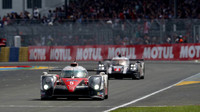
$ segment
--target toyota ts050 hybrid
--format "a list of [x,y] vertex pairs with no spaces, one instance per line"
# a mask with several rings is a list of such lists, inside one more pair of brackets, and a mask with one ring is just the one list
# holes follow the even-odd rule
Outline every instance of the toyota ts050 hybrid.
[[60,71],[62,73],[58,74],[50,74],[46,72],[43,73],[43,75],[41,75],[41,100],[56,98],[62,97],[70,99],[73,98],[78,98],[83,97],[83,98],[102,99],[107,99],[108,97],[108,76],[103,72],[98,73],[100,74],[89,76],[87,71],[84,67],[80,66],[75,62],[68,66],[65,67],[61,70],[56,69],[54,70],[49,70],[52,72],[56,72]]
[[111,78],[120,78],[118,79],[125,78],[140,79],[144,79],[145,71],[145,67],[144,60],[142,59],[129,59],[126,57],[124,57],[120,55],[117,57],[115,57],[111,59],[107,59],[102,62],[99,62],[98,67],[98,71],[96,72],[105,72],[108,76],[109,80]]

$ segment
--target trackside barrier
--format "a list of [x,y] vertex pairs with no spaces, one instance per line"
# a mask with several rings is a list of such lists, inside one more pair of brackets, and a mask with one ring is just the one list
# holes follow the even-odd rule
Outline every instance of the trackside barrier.
[[24,62],[28,61],[28,47],[23,47],[19,48],[19,62]]
[[131,59],[135,59],[156,60],[171,60],[169,61],[177,60],[181,61],[194,60],[200,60],[200,43],[196,43],[198,44],[171,44],[149,45],[129,45],[125,46],[121,45],[99,45],[77,46],[33,46],[17,48],[15,47],[11,48],[7,47],[1,47],[0,50],[0,62],[17,61],[71,61],[75,61],[73,60],[82,61],[97,61],[105,59],[111,59],[119,54],[120,54],[127,57]]
[[0,57],[0,62],[8,62],[9,61],[9,57],[10,49],[9,47],[3,47],[1,48]]
[[200,58],[200,43],[196,43],[198,44],[169,44],[149,45],[98,45],[78,46],[30,46],[29,49],[29,57],[28,61],[75,61],[73,60],[82,61],[99,61],[105,59],[111,59],[119,54],[120,54],[127,57],[131,59],[135,59],[156,60],[168,60],[173,61],[178,60],[182,61],[193,60],[199,60]]
[[19,48],[17,47],[11,47],[10,49],[9,62],[18,62],[19,60]]

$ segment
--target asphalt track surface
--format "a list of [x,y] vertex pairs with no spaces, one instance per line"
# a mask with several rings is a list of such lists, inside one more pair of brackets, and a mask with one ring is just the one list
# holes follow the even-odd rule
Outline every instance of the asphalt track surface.
[[[4,71],[0,71],[0,89],[0,112],[53,112],[57,111],[62,112],[75,112],[79,111],[84,112],[99,112],[107,110],[121,105],[157,91],[172,85],[186,78],[194,75],[200,73],[200,63],[190,62],[146,62],[146,66],[145,71],[146,72],[144,80],[119,79],[115,79],[109,80],[109,98],[106,100],[100,101],[88,99],[69,100],[65,99],[61,99],[46,101],[40,101],[40,76],[42,72],[48,70],[26,70]],[[200,84],[198,83],[196,84],[187,85],[179,86],[175,86],[166,90],[134,103],[126,106],[156,106],[179,105],[200,105]],[[22,63],[17,62],[15,63],[0,63],[0,66],[11,65],[21,65],[44,66],[52,66],[61,68],[70,63],[62,62],[44,62]],[[79,64],[89,69],[97,68],[97,62],[80,62]],[[92,75],[93,73],[89,73]]]

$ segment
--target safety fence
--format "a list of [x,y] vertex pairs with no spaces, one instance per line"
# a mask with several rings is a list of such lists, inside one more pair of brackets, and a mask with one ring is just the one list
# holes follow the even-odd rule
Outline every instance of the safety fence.
[[117,56],[120,54],[131,59],[135,59],[156,60],[168,60],[172,61],[177,60],[181,61],[194,60],[199,60],[200,58],[200,44],[162,44],[158,45],[125,45],[127,46],[121,45],[98,45],[76,46],[33,46],[17,48],[15,47],[2,47],[0,50],[0,62],[15,62],[20,61],[18,62],[25,61],[75,61],[73,60],[80,61],[100,61],[106,59],[112,59],[112,58]]
[[63,46],[84,45],[138,45],[149,44],[147,45],[156,44],[162,44],[169,43],[167,44],[179,43],[177,36],[182,35],[182,43],[200,43],[200,20],[196,19],[164,19],[158,19],[146,20],[148,19],[140,20],[123,20],[118,19],[114,20],[78,20],[74,21],[66,20],[61,21],[63,22],[45,23],[41,21],[25,20],[15,21],[3,26],[0,30],[0,38],[7,38],[7,46],[11,47],[14,46],[14,36],[21,36],[21,44],[23,47],[32,46]]

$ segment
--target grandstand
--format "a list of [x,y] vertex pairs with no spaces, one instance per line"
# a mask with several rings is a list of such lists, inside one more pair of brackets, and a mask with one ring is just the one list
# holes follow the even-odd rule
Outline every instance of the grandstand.
[[[13,37],[19,34],[22,38],[22,46],[36,45],[37,46],[64,45],[94,45],[99,44],[108,45],[126,45],[149,44],[177,43],[180,36],[184,43],[197,43],[200,41],[199,37],[200,33],[200,14],[196,12],[200,12],[200,0],[167,0],[169,1],[161,0],[68,0],[49,0],[36,0],[41,1],[41,5],[37,3],[39,16],[34,17],[34,9],[28,7],[31,0],[18,0],[20,1],[17,5],[21,5],[22,8],[15,8],[21,6],[15,6],[16,4],[14,0],[7,0],[12,2],[12,9],[5,9],[0,13],[1,17],[0,22],[2,29],[0,32],[0,38],[7,38],[7,46],[13,46]],[[4,0],[0,0],[0,6],[2,6]],[[69,5],[64,5],[68,1]]]

